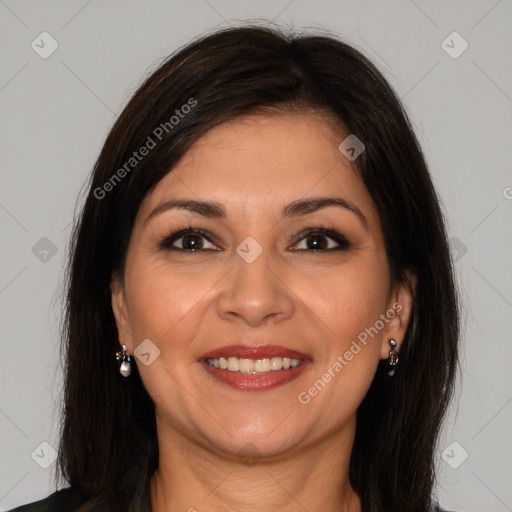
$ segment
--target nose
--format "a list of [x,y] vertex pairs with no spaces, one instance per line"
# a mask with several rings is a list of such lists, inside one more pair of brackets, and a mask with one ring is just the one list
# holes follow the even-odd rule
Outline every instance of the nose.
[[253,261],[249,263],[235,253],[233,259],[234,266],[223,281],[223,287],[218,297],[217,304],[219,315],[224,319],[244,321],[248,326],[255,327],[266,323],[271,319],[276,321],[291,317],[295,310],[294,295],[286,278],[283,269],[283,262],[279,262],[277,258],[272,257],[270,250],[265,250]]

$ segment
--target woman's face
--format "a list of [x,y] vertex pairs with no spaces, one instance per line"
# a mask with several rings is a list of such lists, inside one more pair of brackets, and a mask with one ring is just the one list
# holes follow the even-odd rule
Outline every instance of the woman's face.
[[[356,411],[374,376],[379,360],[389,356],[389,337],[402,342],[409,316],[411,296],[405,284],[391,288],[381,224],[370,196],[351,163],[337,147],[348,134],[338,133],[320,114],[289,114],[241,117],[214,128],[194,144],[174,169],[146,196],[139,209],[128,248],[124,281],[112,280],[113,304],[121,343],[125,343],[156,406],[158,433],[181,443],[187,441],[223,455],[278,455],[323,442],[337,442],[353,432]],[[174,201],[194,201],[195,207],[170,207]],[[323,198],[338,198],[339,203],[321,207]],[[300,360],[300,366],[287,368],[287,357]],[[189,227],[200,232],[168,236]]]

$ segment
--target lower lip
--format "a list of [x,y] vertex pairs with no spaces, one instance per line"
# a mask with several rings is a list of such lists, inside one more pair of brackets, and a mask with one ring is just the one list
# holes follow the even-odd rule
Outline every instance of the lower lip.
[[199,361],[207,372],[219,381],[228,385],[238,390],[247,391],[265,391],[270,390],[285,384],[297,378],[311,363],[311,361],[304,360],[301,365],[296,367],[284,370],[277,370],[266,373],[258,374],[248,374],[221,369],[216,368],[207,363],[204,359]]

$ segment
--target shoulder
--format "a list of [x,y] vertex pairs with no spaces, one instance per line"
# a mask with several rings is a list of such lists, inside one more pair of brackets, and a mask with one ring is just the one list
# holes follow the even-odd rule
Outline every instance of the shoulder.
[[78,490],[70,487],[64,489],[58,490],[43,499],[22,505],[8,512],[78,512],[78,510],[85,512],[87,508],[81,508],[86,502],[88,498],[87,496]]

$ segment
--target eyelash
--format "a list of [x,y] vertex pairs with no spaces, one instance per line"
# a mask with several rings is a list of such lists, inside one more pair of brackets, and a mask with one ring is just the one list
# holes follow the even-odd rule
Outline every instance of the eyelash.
[[[210,243],[215,244],[213,237],[208,231],[201,229],[189,226],[185,229],[172,229],[163,236],[158,243],[160,249],[172,250],[190,253],[203,252],[206,250],[217,250],[215,249],[198,249],[196,250],[173,247],[173,243],[187,235],[194,235],[201,236],[207,239]],[[318,227],[306,229],[305,231],[295,234],[294,237],[301,234],[301,238],[294,244],[294,246],[303,240],[314,234],[321,235],[331,239],[340,246],[328,249],[296,249],[294,252],[304,251],[316,253],[325,253],[337,250],[348,250],[352,245],[345,236],[332,229],[319,226]]]

